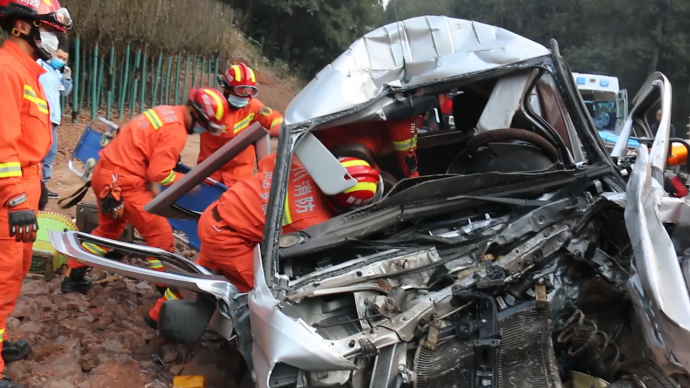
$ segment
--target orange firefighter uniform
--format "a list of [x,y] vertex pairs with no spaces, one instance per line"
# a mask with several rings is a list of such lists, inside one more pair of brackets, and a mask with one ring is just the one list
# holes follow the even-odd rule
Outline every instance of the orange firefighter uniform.
[[[247,106],[237,109],[232,109],[226,117],[226,132],[217,137],[207,133],[201,133],[200,138],[200,151],[197,162],[200,163],[255,122],[259,122],[263,127],[270,130],[272,136],[277,136],[283,118],[281,114],[265,105],[257,99],[251,98]],[[248,147],[209,177],[229,187],[251,176],[254,171],[256,163],[255,149],[253,145]]]
[[[15,307],[22,283],[30,268],[33,243],[16,242],[14,237],[10,237],[8,225],[9,221],[8,201],[24,193],[28,199],[16,210],[32,210],[37,213],[41,189],[41,161],[47,153],[52,142],[52,133],[48,107],[45,95],[38,78],[46,71],[13,42],[6,39],[0,51],[0,224],[0,351],[2,346],[3,339],[7,339],[6,320]],[[4,368],[4,362],[0,356],[0,374]]]
[[[146,212],[143,207],[154,198],[148,186],[151,182],[166,186],[170,186],[185,175],[173,171],[178,162],[178,158],[184,148],[188,134],[185,124],[186,106],[159,106],[145,111],[121,128],[118,134],[107,147],[100,152],[100,160],[95,166],[92,181],[92,187],[97,196],[108,185],[116,185],[120,187],[124,209],[122,218],[112,218],[101,213],[99,197],[99,226],[91,233],[96,236],[117,240],[122,235],[128,221],[140,234],[148,245],[171,252],[174,250],[174,240],[171,226],[165,218]],[[92,253],[100,255],[107,253],[106,249],[89,242],[83,242],[82,247]],[[153,270],[164,271],[162,264],[158,259],[149,259],[149,265]],[[85,267],[75,260],[70,260],[67,265],[72,269]]]
[[[253,259],[253,250],[262,241],[268,201],[276,155],[272,154],[260,161],[258,173],[234,185],[204,211],[198,223],[198,232],[201,243],[200,255],[197,263],[224,276],[242,292],[249,292],[254,286]],[[282,232],[289,233],[304,229],[332,218],[335,214],[327,202],[326,196],[322,193],[305,168],[297,159],[293,157],[282,222]],[[169,289],[148,314],[149,319],[157,322],[161,306],[166,300],[177,299],[182,297],[173,290]]]
[[415,121],[409,118],[409,120],[360,123],[331,128],[314,132],[315,135],[329,150],[341,144],[354,143],[363,143],[376,158],[383,152],[385,148],[392,144],[401,170],[406,177],[418,177],[417,166],[417,131]]

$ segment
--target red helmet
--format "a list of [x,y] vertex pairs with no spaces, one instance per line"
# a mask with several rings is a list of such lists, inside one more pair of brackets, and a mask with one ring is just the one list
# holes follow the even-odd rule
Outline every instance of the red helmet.
[[188,102],[187,104],[192,111],[194,119],[200,122],[200,125],[205,128],[213,135],[218,135],[225,132],[225,117],[229,110],[228,102],[219,91],[209,88],[193,88],[190,93]]
[[41,22],[55,28],[60,32],[64,32],[72,26],[72,20],[67,8],[62,8],[57,0],[0,0],[0,17],[16,17],[20,19]]
[[245,64],[241,62],[240,64],[229,67],[224,74],[218,76],[219,82],[225,89],[230,89],[236,95],[240,97],[256,97],[258,94],[258,89],[256,85],[256,77],[254,71]]
[[358,183],[353,187],[339,194],[329,197],[334,205],[341,209],[347,209],[366,205],[370,203],[379,189],[380,181],[380,174],[364,160],[352,157],[342,157],[338,159],[346,169],[349,175],[356,179]]

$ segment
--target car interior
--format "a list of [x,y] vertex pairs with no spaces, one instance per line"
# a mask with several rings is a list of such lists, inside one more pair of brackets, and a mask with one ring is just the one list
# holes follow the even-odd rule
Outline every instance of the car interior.
[[[418,128],[417,154],[420,176],[468,174],[491,172],[505,173],[547,170],[567,166],[579,161],[573,150],[579,145],[574,127],[551,75],[543,70],[532,69],[516,71],[489,78],[478,77],[467,80],[460,84],[436,85],[425,90],[415,90],[408,92],[403,101],[398,101],[384,109],[387,120],[413,119]],[[337,157],[358,157],[376,165],[381,169],[386,193],[404,177],[398,165],[392,143],[377,158],[364,144],[352,142],[329,149]],[[452,96],[452,120],[444,117],[439,108],[439,96],[447,93]],[[328,129],[332,127],[320,127],[316,130]]]

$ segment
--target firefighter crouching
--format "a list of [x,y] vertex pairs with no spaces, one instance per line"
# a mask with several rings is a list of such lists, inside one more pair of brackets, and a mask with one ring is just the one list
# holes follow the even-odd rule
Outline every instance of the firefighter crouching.
[[[258,92],[255,73],[251,68],[242,63],[230,67],[224,74],[217,76],[224,91],[224,95],[228,101],[230,108],[230,112],[227,116],[225,124],[227,128],[226,132],[220,136],[215,137],[208,134],[201,134],[200,139],[200,150],[197,162],[200,163],[255,122],[259,122],[263,127],[269,130],[272,136],[277,137],[283,118],[279,113],[266,106],[256,98]],[[251,145],[209,177],[229,187],[242,180],[252,175],[255,169],[256,159],[254,146]]]
[[397,121],[369,122],[352,124],[316,131],[312,133],[330,150],[347,143],[360,143],[365,145],[372,153],[376,157],[380,156],[386,147],[392,144],[395,151],[399,167],[404,176],[408,178],[418,177],[417,144],[417,130],[414,118]]
[[[198,223],[198,232],[201,243],[200,255],[197,263],[224,276],[242,292],[249,292],[254,286],[253,259],[253,250],[262,241],[269,195],[276,155],[272,154],[260,161],[258,173],[234,185],[204,211]],[[296,157],[293,157],[289,177],[289,181],[282,221],[282,233],[289,233],[301,230],[328,220],[338,213],[369,204],[379,188],[380,177],[378,172],[365,161],[354,158],[340,158],[340,162],[357,182],[356,186],[337,195],[328,197],[323,194],[305,168]],[[153,309],[144,317],[149,326],[156,329],[161,307],[165,301],[182,298],[175,288],[169,288],[163,297],[159,299]]]
[[26,340],[10,341],[6,329],[6,320],[15,308],[23,280],[29,271],[32,258],[32,250],[38,228],[35,212],[44,207],[47,200],[47,192],[41,178],[41,161],[47,153],[53,140],[48,105],[38,77],[46,71],[35,61],[39,58],[47,61],[58,48],[58,33],[63,33],[73,24],[68,11],[60,6],[57,0],[43,1],[0,0],[0,26],[9,35],[0,49],[0,308],[0,388],[21,388],[3,374],[5,363],[22,359],[30,352],[30,345]]
[[[147,110],[122,127],[116,137],[100,153],[100,159],[94,168],[92,185],[98,204],[99,223],[92,235],[116,240],[122,235],[128,222],[139,232],[148,246],[159,248],[170,252],[174,252],[174,239],[171,226],[165,218],[146,212],[143,207],[154,198],[148,187],[152,183],[169,186],[182,178],[183,174],[174,171],[186,142],[188,135],[206,133],[216,136],[225,130],[224,121],[228,111],[228,104],[220,92],[206,87],[191,90],[187,104],[178,106],[158,106]],[[92,283],[85,275],[88,267],[73,259],[68,261],[69,271],[61,286],[62,292],[87,292]],[[104,256],[107,252],[106,248],[84,241],[82,248],[94,254]],[[149,258],[149,265],[153,270],[164,271],[160,260]],[[158,284],[159,290],[163,291],[165,286]]]

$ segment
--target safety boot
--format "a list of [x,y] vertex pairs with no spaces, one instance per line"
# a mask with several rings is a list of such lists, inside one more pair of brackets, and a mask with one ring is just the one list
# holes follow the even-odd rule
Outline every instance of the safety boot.
[[144,320],[147,325],[153,329],[156,330],[158,329],[157,323],[148,313],[144,315]]
[[1,372],[0,375],[0,388],[22,388],[22,387],[7,377],[3,376]]
[[5,363],[16,361],[23,359],[28,355],[31,350],[31,345],[27,340],[21,339],[17,341],[12,341],[8,340],[4,341],[3,344],[1,355]]
[[92,285],[92,281],[86,277],[86,273],[89,267],[81,267],[83,268],[70,269],[68,272],[61,285],[61,292],[66,293],[78,292],[84,294],[88,292]]

